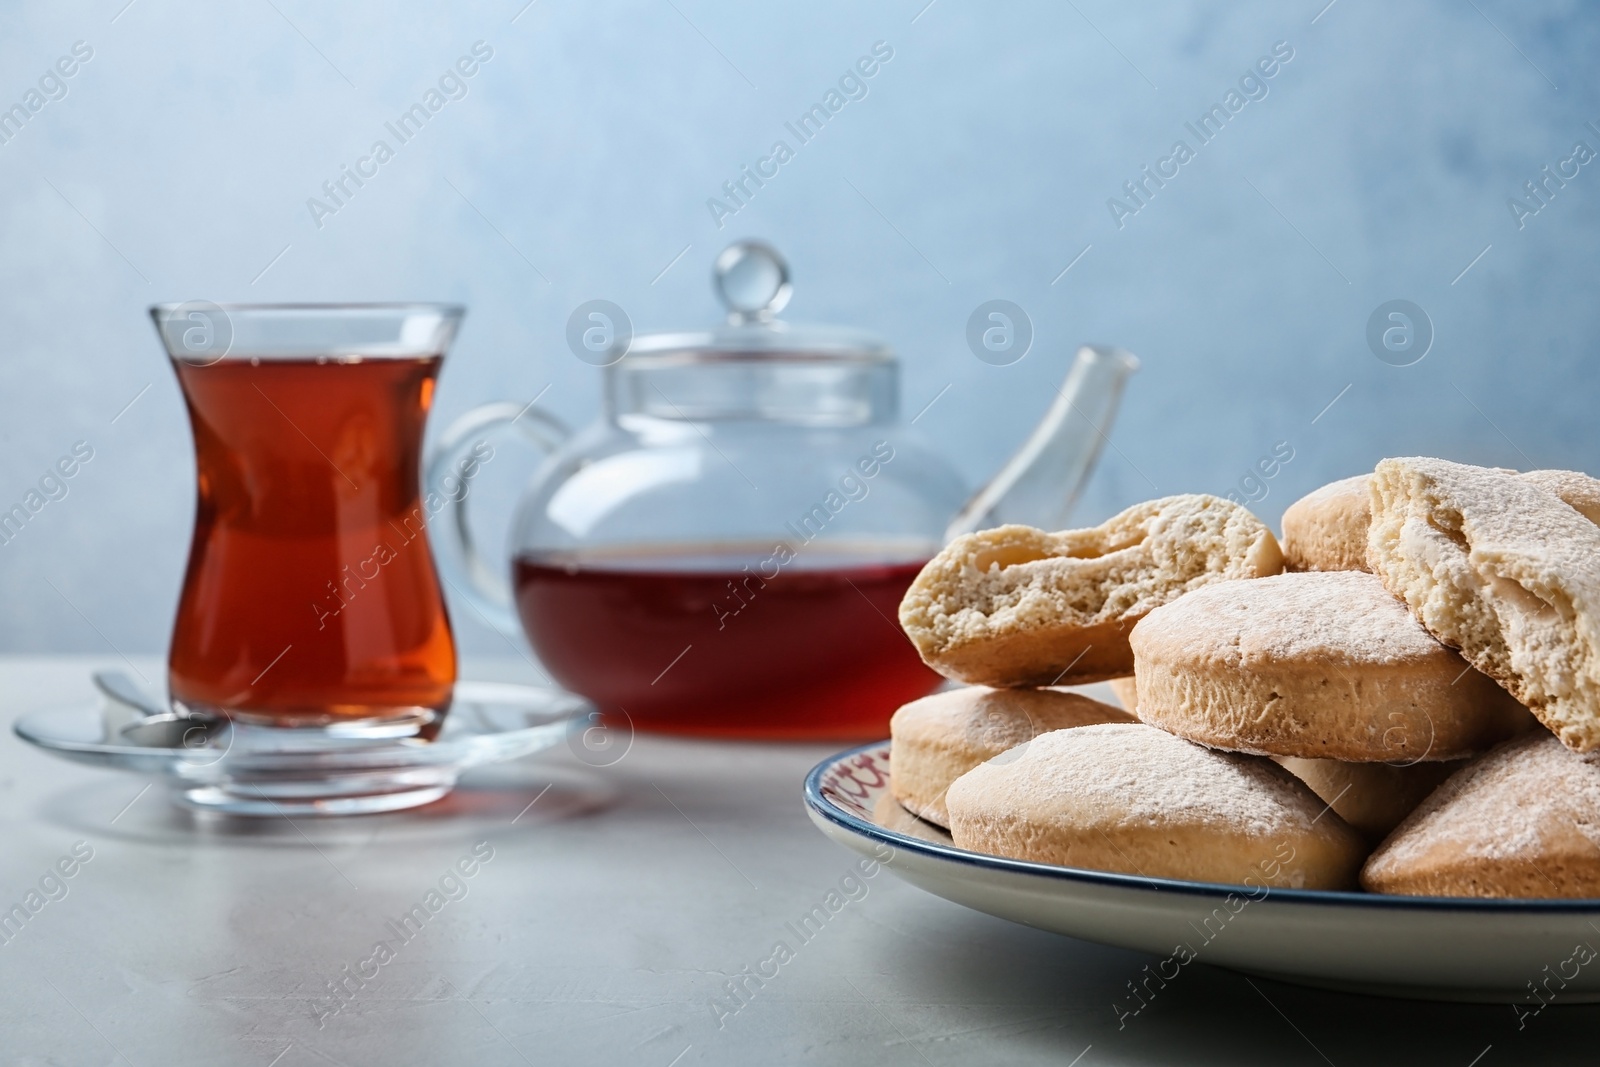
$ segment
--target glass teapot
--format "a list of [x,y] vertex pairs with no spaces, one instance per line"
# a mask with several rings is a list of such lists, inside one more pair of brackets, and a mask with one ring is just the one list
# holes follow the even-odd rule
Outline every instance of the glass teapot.
[[[777,317],[792,293],[787,265],[774,249],[757,241],[725,248],[714,265],[715,288],[729,312],[726,326],[617,338],[614,318],[593,311],[589,347],[615,359],[604,365],[602,417],[577,435],[531,404],[495,403],[468,412],[443,435],[428,465],[429,491],[450,502],[453,521],[441,523],[435,543],[443,571],[479,612],[514,639],[519,626],[558,683],[592,700],[613,723],[677,733],[776,739],[882,737],[897,706],[935,690],[942,680],[923,665],[896,622],[899,601],[922,566],[953,536],[1009,521],[1060,529],[1095,461],[1136,358],[1118,349],[1083,346],[1043,421],[993,480],[973,494],[946,460],[899,418],[899,363],[885,342],[859,331],[794,325]],[[549,453],[516,507],[509,569],[483,559],[469,525],[463,488],[491,436],[512,435]]]

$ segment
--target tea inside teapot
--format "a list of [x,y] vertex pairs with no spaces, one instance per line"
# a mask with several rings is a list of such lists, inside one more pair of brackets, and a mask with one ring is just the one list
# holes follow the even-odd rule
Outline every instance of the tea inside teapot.
[[514,591],[523,625],[540,658],[561,683],[640,727],[719,735],[808,738],[882,735],[891,710],[936,688],[942,680],[922,663],[895,623],[897,605],[926,558],[882,563],[878,546],[833,546],[805,555],[782,543],[664,551],[644,550],[519,556],[514,563]]

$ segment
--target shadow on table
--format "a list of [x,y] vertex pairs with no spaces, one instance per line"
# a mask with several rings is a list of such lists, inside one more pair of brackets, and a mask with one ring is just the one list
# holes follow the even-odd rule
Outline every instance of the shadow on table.
[[[1437,1064],[1455,1067],[1496,1067],[1503,1064],[1592,1064],[1597,1062],[1595,1034],[1600,1028],[1600,1005],[1563,1003],[1558,992],[1545,1007],[1426,1002],[1336,993],[1259,978],[1195,962],[1165,984],[1145,982],[1156,957],[1095,945],[973,913],[936,908],[923,936],[894,938],[892,974],[857,980],[864,993],[896,1016],[905,1038],[933,1062],[1071,1062],[1092,1045],[1081,1064],[1360,1064]],[[911,933],[909,915],[895,925],[901,934]]]

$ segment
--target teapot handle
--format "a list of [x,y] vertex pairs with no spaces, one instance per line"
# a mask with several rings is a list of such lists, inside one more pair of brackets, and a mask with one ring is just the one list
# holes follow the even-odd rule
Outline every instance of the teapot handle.
[[448,501],[448,520],[431,527],[440,533],[433,543],[443,579],[491,626],[514,640],[523,633],[513,605],[511,587],[503,570],[486,564],[471,528],[467,509],[468,481],[494,454],[490,438],[516,438],[551,456],[571,434],[567,427],[553,416],[528,404],[497,402],[477,407],[459,417],[443,434],[426,461],[424,489]]

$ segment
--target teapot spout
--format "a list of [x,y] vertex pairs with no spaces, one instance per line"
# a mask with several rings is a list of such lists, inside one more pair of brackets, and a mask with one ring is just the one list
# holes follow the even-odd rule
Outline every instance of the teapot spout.
[[946,529],[946,540],[980,529],[1008,523],[1020,523],[1048,530],[1063,529],[1078,497],[1099,456],[1129,376],[1140,367],[1138,359],[1130,353],[1117,347],[1082,345],[1053,404],[1028,439],[991,480],[974,494]]

